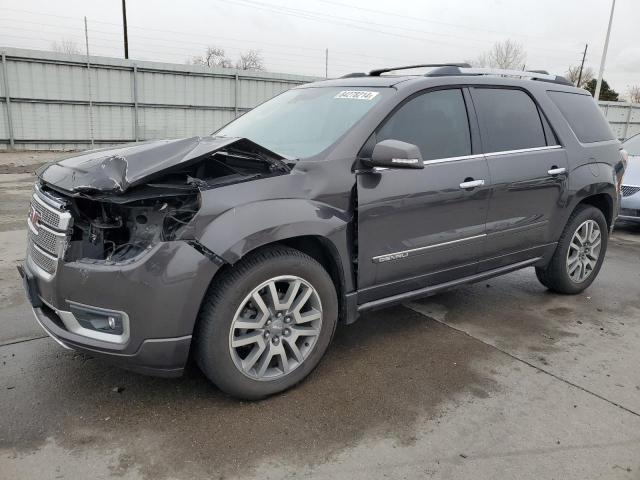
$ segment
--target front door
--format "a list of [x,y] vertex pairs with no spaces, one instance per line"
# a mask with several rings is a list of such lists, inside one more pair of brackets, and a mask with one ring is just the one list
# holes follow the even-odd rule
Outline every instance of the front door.
[[477,132],[474,114],[469,115],[470,99],[463,89],[447,89],[421,93],[405,101],[375,133],[375,142],[394,139],[418,145],[425,163],[424,170],[388,170],[361,172],[357,177],[358,213],[358,302],[362,303],[473,274],[483,244],[490,186],[487,162],[483,155],[476,151]]
[[542,111],[526,92],[518,89],[474,87],[470,89],[480,125],[483,147],[487,160],[492,181],[492,188],[487,219],[487,233],[482,261],[478,270],[488,270],[538,257],[544,253],[546,246],[554,241],[553,235],[558,223],[566,190],[568,170],[566,152],[559,144]]

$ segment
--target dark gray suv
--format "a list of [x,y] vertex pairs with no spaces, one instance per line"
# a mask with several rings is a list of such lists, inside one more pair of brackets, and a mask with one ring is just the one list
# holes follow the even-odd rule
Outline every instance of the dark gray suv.
[[224,391],[241,398],[256,399],[291,387],[311,372],[326,351],[339,320],[350,324],[362,312],[531,266],[544,286],[557,293],[576,294],[593,282],[604,260],[609,233],[617,215],[625,154],[590,95],[561,78],[541,72],[490,71],[456,64],[433,66],[426,75],[398,76],[385,69],[305,85],[288,91],[263,104],[208,137],[145,142],[79,154],[41,168],[28,219],[28,255],[21,272],[38,323],[63,346],[103,357],[137,371],[167,376],[181,375],[190,352],[208,378]]

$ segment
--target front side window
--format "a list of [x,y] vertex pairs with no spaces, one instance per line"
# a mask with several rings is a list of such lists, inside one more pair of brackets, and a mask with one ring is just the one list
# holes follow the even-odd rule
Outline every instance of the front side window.
[[272,151],[289,158],[302,158],[316,155],[333,144],[385,96],[393,94],[393,90],[386,88],[315,87],[309,88],[292,89],[260,105],[232,122],[215,133],[215,135],[246,138]]
[[543,126],[537,106],[529,96],[522,90],[493,88],[473,88],[473,99],[481,126],[483,149],[487,153],[542,147],[547,145]]
[[424,160],[463,156],[471,154],[471,142],[467,112],[462,92],[458,89],[434,91],[422,94],[410,100],[400,107],[378,131],[376,135],[376,142],[389,139],[399,140],[418,146]]

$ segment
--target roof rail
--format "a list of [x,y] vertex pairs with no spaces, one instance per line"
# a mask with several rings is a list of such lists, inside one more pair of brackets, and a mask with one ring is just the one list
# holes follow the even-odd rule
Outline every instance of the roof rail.
[[544,70],[529,70],[531,71],[519,70],[472,67],[464,67],[462,68],[458,68],[458,72],[456,73],[449,71],[445,73],[438,70],[426,74],[426,76],[459,75],[490,75],[508,77],[513,77],[557,83],[567,85],[574,85],[564,77],[550,74]]
[[379,69],[371,70],[369,73],[370,76],[380,76],[381,74],[399,70],[403,70],[419,68],[427,68],[450,67],[456,67],[460,68],[462,67],[466,68],[471,66],[467,63],[441,63],[439,64],[421,64],[404,66],[383,68]]
[[383,68],[372,70],[367,74],[359,72],[350,73],[340,78],[351,78],[369,76],[376,77],[388,72],[420,68],[432,68],[435,69],[425,74],[426,77],[459,76],[471,75],[475,76],[484,75],[490,75],[506,77],[512,77],[542,81],[566,85],[574,85],[564,77],[550,74],[545,70],[516,70],[478,67],[472,67],[467,63],[442,63],[440,64],[420,64],[396,67]]
[[354,72],[342,76],[339,78],[351,78],[364,77],[368,76],[367,73],[361,72]]

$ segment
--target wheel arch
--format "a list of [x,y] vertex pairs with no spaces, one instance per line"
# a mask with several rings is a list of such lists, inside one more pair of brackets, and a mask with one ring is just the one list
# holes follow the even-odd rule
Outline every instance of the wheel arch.
[[613,216],[614,208],[614,203],[613,199],[609,193],[601,192],[584,198],[578,203],[574,209],[581,205],[590,205],[600,210],[603,214],[607,223],[608,228],[611,229],[614,220]]
[[252,203],[224,213],[211,222],[203,231],[197,241],[226,262],[215,274],[210,283],[248,254],[262,248],[274,245],[284,245],[302,252],[317,260],[329,274],[334,282],[339,301],[340,318],[345,318],[345,296],[354,289],[355,284],[351,262],[351,249],[349,233],[350,216],[325,204],[303,199],[283,199]]

